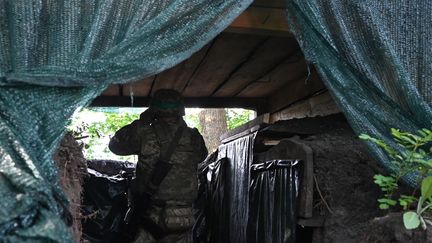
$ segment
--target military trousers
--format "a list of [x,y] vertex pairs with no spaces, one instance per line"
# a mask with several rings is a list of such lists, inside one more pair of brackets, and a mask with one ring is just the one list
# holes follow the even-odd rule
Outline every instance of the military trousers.
[[164,207],[152,206],[150,210],[143,216],[143,223],[139,225],[137,237],[134,243],[192,243],[192,228],[195,222],[192,207],[189,206],[168,205]]

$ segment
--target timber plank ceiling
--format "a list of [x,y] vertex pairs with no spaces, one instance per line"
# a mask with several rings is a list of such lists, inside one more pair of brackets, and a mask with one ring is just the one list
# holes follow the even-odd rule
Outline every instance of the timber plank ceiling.
[[276,111],[306,97],[325,89],[314,69],[308,66],[297,42],[290,34],[284,16],[283,1],[277,0],[257,0],[229,26],[226,30],[188,59],[177,65],[156,75],[126,85],[112,85],[100,96],[96,98],[92,105],[97,106],[147,106],[150,96],[157,90],[164,88],[174,89],[182,93],[185,98],[186,105],[190,107],[242,107],[256,109],[259,113]]

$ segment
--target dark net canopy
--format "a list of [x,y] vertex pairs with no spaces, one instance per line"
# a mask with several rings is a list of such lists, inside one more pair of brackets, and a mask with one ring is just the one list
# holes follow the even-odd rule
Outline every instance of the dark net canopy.
[[[111,83],[123,83],[155,74],[184,60],[219,33],[250,4],[250,0],[58,0],[0,0],[0,196],[0,242],[66,242],[72,240],[65,224],[61,219],[67,201],[58,185],[57,171],[51,158],[67,123],[73,112],[87,104]],[[394,145],[388,131],[393,127],[409,131],[432,127],[431,45],[432,27],[432,2],[407,0],[393,1],[369,0],[287,0],[288,21],[306,56],[317,68],[326,85],[356,131],[375,135]],[[379,149],[370,144],[371,151],[388,168],[392,169],[388,159]],[[407,181],[414,183],[412,176]]]
[[187,58],[219,33],[250,4],[251,0],[93,0],[0,0],[0,196],[0,242],[67,242],[72,240],[65,223],[61,220],[67,201],[58,184],[57,171],[52,158],[68,120],[75,111],[89,102],[111,83],[122,83],[142,78],[157,73],[178,63]]
[[[432,128],[432,43],[430,38],[432,34],[432,2],[403,0],[397,1],[386,1],[366,0],[362,1],[344,0],[289,0],[287,3],[289,23],[308,60],[314,64],[332,95],[357,133],[365,133],[381,138],[387,143],[397,148],[390,136],[390,128],[398,128],[406,131],[415,132],[422,128]],[[369,144],[371,151],[386,168],[392,169],[391,163],[385,154],[374,145]],[[415,176],[406,178],[408,183],[415,184]]]

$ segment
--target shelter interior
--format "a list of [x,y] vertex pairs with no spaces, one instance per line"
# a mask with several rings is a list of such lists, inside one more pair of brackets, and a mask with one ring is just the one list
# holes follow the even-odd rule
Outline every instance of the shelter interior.
[[162,88],[168,88],[178,90],[184,96],[186,107],[217,108],[242,107],[256,110],[259,116],[268,112],[270,121],[319,115],[325,115],[339,112],[337,107],[333,102],[313,66],[307,63],[295,38],[290,34],[284,14],[284,1],[275,0],[271,1],[257,0],[234,21],[227,29],[196,53],[186,60],[171,68],[153,76],[128,84],[112,85],[101,95],[93,101],[92,106],[130,106],[143,107],[148,105],[149,97],[155,91]]
[[[313,66],[306,61],[296,40],[289,30],[285,17],[283,0],[257,0],[234,21],[228,28],[200,50],[186,60],[171,68],[160,73],[132,83],[112,85],[93,101],[91,106],[138,107],[146,107],[149,103],[149,98],[156,91],[163,88],[175,89],[182,94],[186,107],[215,108],[246,108],[255,110],[259,116],[255,120],[222,136],[220,141],[225,144],[238,138],[261,129],[260,124],[300,118],[331,115],[340,112]],[[289,141],[290,149],[282,143],[283,149],[274,154],[289,157],[294,154],[305,162],[303,174],[304,178],[299,213],[301,219],[299,223],[302,227],[322,227],[322,218],[313,217],[312,211],[313,195],[313,173],[312,150],[307,146]],[[300,230],[298,238],[310,242],[312,236],[308,231]],[[314,238],[321,238],[318,231],[314,231]],[[287,125],[289,131],[291,125]]]

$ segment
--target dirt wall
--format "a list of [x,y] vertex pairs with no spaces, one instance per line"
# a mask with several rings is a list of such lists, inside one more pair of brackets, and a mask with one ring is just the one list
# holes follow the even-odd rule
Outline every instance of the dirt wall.
[[377,200],[380,196],[380,190],[373,182],[373,177],[375,173],[381,171],[374,160],[369,156],[363,144],[354,134],[349,127],[339,127],[311,136],[304,138],[303,142],[312,148],[314,155],[314,172],[316,185],[314,189],[314,201],[315,215],[323,216],[325,218],[323,231],[321,235],[316,235],[315,241],[320,242],[362,242],[364,232],[368,221],[384,213],[378,209]]
[[[296,141],[306,145],[312,149],[313,153],[314,178],[313,217],[323,219],[323,227],[315,227],[312,242],[317,243],[327,243],[400,242],[432,242],[431,228],[427,231],[418,230],[410,231],[405,230],[402,221],[402,214],[379,210],[377,199],[383,196],[378,186],[373,183],[373,176],[378,173],[386,174],[375,159],[370,156],[365,145],[352,130],[342,114],[323,117],[319,117],[279,121],[262,133],[262,136],[274,137],[281,133],[287,136],[297,136]],[[408,189],[401,185],[402,190]]]
[[60,183],[70,202],[69,210],[73,218],[73,223],[71,229],[75,242],[80,242],[82,229],[81,224],[81,216],[80,207],[82,200],[82,189],[83,179],[86,174],[86,170],[87,166],[80,146],[71,134],[67,133],[63,139],[53,159],[56,161],[59,168],[60,179]]

